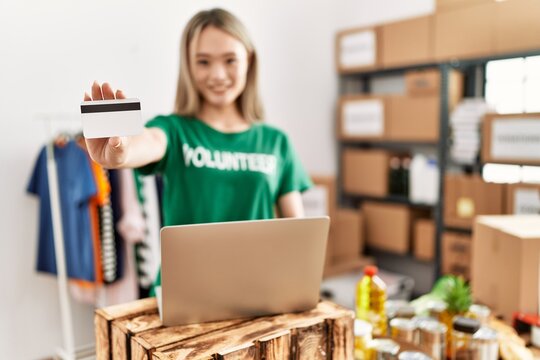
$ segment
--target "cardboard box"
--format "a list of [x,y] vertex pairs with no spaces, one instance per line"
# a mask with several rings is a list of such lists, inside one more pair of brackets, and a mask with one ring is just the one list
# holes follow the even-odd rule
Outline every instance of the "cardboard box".
[[340,140],[380,140],[385,138],[387,133],[388,99],[383,96],[361,95],[347,95],[340,98],[338,106],[337,127],[337,133]]
[[428,63],[433,62],[433,41],[432,36],[433,20],[433,16],[430,15],[382,25],[381,31],[382,45],[382,65],[385,67],[392,67],[423,63]]
[[332,263],[335,264],[341,262],[345,262],[359,258],[363,251],[364,246],[363,229],[363,218],[361,214],[358,210],[344,209],[339,209],[336,214],[331,226],[329,240],[329,245],[332,249]]
[[390,204],[369,202],[365,202],[362,206],[362,210],[366,232],[366,244],[371,247],[382,250],[400,254],[404,254],[408,253],[410,248],[411,228],[411,220],[413,216],[410,208],[404,205]]
[[540,214],[540,184],[517,183],[519,184],[511,184],[507,185],[506,213],[514,215]]
[[443,274],[451,274],[461,276],[467,280],[470,280],[471,270],[471,256],[472,244],[471,237],[467,235],[457,233],[445,232],[442,237],[442,260],[441,269]]
[[[420,96],[440,96],[441,86],[441,72],[437,69],[427,69],[429,70],[409,71],[405,73],[406,94],[413,97]],[[464,84],[463,74],[456,70],[451,70],[449,73],[448,85],[449,99],[449,107],[451,111],[459,102],[463,98]]]
[[315,175],[311,177],[314,186],[312,188],[302,194],[302,198],[304,207],[305,215],[308,216],[330,216],[331,220],[333,220],[336,214],[337,199],[336,190],[336,180],[334,176],[321,176]]
[[460,8],[435,13],[435,35],[434,56],[436,61],[444,61],[452,59],[472,58],[492,55],[495,50],[494,42],[495,18],[496,5],[494,1],[482,3]]
[[381,63],[382,51],[380,37],[380,27],[373,27],[371,28],[361,28],[345,30],[338,33],[336,37],[335,56],[335,60],[338,73],[344,74],[379,68]]
[[389,181],[388,177],[389,169],[389,162],[390,154],[383,150],[373,150],[345,149],[343,152],[342,164],[343,184],[343,188],[346,193],[353,194],[374,196],[378,196],[382,197],[388,194]]
[[509,1],[499,2],[496,4],[495,21],[495,53],[500,54],[522,51],[537,50],[540,48],[540,23],[537,18],[540,13],[540,2],[536,0],[513,0]]
[[419,219],[414,222],[414,236],[413,247],[414,255],[417,259],[427,261],[432,261],[435,256],[435,243],[436,233],[435,224],[433,220],[429,219]]
[[476,215],[492,215],[503,214],[505,210],[504,204],[505,198],[505,188],[504,184],[487,183],[478,175],[464,175],[446,174],[445,181],[444,221],[446,226],[468,229],[472,228],[473,222]]
[[482,160],[485,164],[487,162],[530,165],[540,165],[540,113],[529,113],[525,114],[487,114],[484,119],[482,130],[483,143],[482,146]]
[[440,100],[439,96],[412,97],[406,96],[392,96],[389,100],[388,138],[392,140],[407,141],[432,142],[437,142],[439,138],[439,133],[440,123],[439,119],[440,109]]
[[475,5],[480,4],[493,2],[493,0],[436,0],[436,12],[456,9]]
[[513,312],[518,311],[534,314],[538,313],[540,248],[540,215],[508,215],[506,216],[484,216],[478,217],[474,227],[472,257],[472,291],[477,302],[484,303],[492,309],[494,315],[502,315],[506,321],[511,321]]

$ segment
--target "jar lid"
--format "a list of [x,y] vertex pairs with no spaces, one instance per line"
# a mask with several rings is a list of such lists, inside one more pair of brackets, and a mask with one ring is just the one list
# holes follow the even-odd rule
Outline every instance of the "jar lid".
[[404,318],[395,318],[390,321],[390,327],[399,329],[408,330],[413,330],[417,327],[416,326],[415,322],[410,319]]
[[355,319],[354,324],[354,335],[357,336],[364,336],[372,333],[373,329],[373,326],[369,323],[363,320],[357,319]]
[[474,304],[470,306],[469,311],[470,312],[478,316],[486,318],[490,316],[491,312],[491,311],[487,306],[476,304]]
[[458,317],[460,316],[453,318],[453,329],[462,332],[470,334],[474,334],[479,329],[481,325],[479,321],[478,320],[464,317]]
[[426,320],[424,321],[423,321],[418,324],[418,328],[427,332],[437,334],[445,334],[447,331],[447,326],[444,324],[434,320]]
[[406,305],[397,309],[396,313],[396,317],[405,318],[410,318],[414,317],[416,313],[415,310],[414,306],[410,305]]
[[484,326],[483,325],[473,336],[474,339],[491,341],[492,340],[497,340],[498,338],[498,332],[495,330],[491,328]]
[[397,355],[400,349],[400,347],[395,341],[388,339],[375,339],[370,342],[369,347],[379,354],[386,354]]
[[417,328],[424,322],[438,322],[436,319],[430,316],[416,316],[411,319],[415,324]]
[[421,352],[413,351],[406,351],[401,353],[398,357],[399,360],[431,360],[433,359],[429,356]]
[[441,312],[447,309],[447,305],[445,301],[441,300],[432,300],[428,302],[427,305],[428,310],[432,310],[434,311]]

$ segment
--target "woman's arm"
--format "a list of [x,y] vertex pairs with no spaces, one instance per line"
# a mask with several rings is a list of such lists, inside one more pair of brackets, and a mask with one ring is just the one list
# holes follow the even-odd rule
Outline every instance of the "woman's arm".
[[279,212],[281,217],[305,217],[304,210],[302,199],[300,192],[296,191],[292,191],[282,196],[278,200]]
[[[155,128],[145,128],[142,134],[136,136],[124,137],[117,137],[93,139],[85,139],[88,151],[91,158],[99,164],[106,168],[134,168],[143,166],[161,160],[165,154],[167,146],[167,139],[165,134],[161,129]],[[85,93],[84,100],[87,101],[109,99],[124,99],[125,97],[121,90],[117,90],[115,94],[109,84],[105,83],[101,87],[96,81],[92,86],[92,97]]]

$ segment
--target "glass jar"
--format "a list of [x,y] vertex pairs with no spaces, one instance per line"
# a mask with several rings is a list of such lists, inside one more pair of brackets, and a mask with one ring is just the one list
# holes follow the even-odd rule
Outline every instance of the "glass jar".
[[369,360],[370,356],[369,352],[369,345],[372,340],[372,336],[373,326],[369,323],[360,319],[356,319],[354,323],[354,356],[356,360]]
[[447,329],[446,325],[434,320],[425,320],[418,323],[416,332],[417,334],[417,346],[419,346],[421,350],[430,356],[435,360],[446,360],[446,345]]
[[433,359],[429,356],[421,352],[413,351],[405,351],[398,355],[398,360],[431,360]]
[[399,342],[404,342],[413,344],[415,340],[415,331],[416,329],[415,322],[410,319],[402,318],[394,318],[390,323],[391,338]]
[[398,352],[399,354],[400,347],[395,341],[388,339],[373,339],[370,344],[370,360],[397,360]]
[[477,352],[476,345],[473,339],[473,335],[477,332],[480,327],[480,323],[478,320],[459,316],[454,318],[453,322],[453,326],[451,346],[451,360],[476,360]]
[[482,326],[487,326],[489,321],[489,317],[491,313],[491,310],[486,306],[481,305],[477,304],[472,304],[474,305],[471,305],[467,313],[466,312],[466,317],[474,318],[475,319],[479,320]]
[[481,327],[473,336],[473,341],[474,341],[477,353],[477,357],[474,359],[483,360],[497,360],[499,352],[498,337],[498,333],[494,329],[487,327]]
[[393,318],[398,317],[398,312],[401,308],[409,306],[408,302],[404,300],[387,300],[385,304],[385,310],[388,323],[386,328],[390,329],[390,322]]
[[427,307],[429,316],[436,319],[441,322],[443,322],[442,314],[445,312],[447,308],[447,304],[442,300],[433,300],[428,303]]

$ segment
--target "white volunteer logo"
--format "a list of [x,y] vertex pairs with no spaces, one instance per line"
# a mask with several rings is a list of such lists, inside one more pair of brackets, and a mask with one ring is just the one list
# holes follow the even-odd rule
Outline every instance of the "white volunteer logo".
[[192,166],[199,168],[206,167],[226,171],[246,171],[259,172],[267,174],[271,174],[275,172],[277,160],[275,155],[270,154],[252,153],[233,152],[225,151],[211,151],[201,146],[191,148],[188,144],[184,144],[183,149],[185,164],[187,167]]

